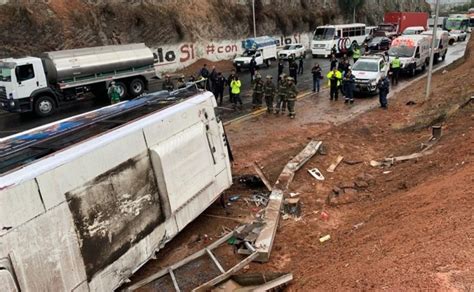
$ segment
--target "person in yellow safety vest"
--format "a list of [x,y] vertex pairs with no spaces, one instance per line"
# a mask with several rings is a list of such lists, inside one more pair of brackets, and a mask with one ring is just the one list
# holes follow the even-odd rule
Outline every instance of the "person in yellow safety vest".
[[243,106],[242,100],[240,96],[241,88],[241,82],[239,79],[238,75],[236,75],[234,76],[234,80],[232,80],[230,84],[231,90],[232,96],[233,94],[234,109],[237,109],[237,105],[238,103],[240,104],[239,108],[242,109],[242,104]]
[[397,85],[399,80],[399,74],[401,66],[401,62],[398,56],[397,56],[392,60],[391,65],[391,80],[392,86]]
[[359,47],[359,46],[356,45],[353,51],[353,57],[354,65],[361,56],[361,51]]
[[336,69],[338,68],[335,68],[327,74],[327,78],[329,83],[330,89],[330,100],[334,100],[337,101],[338,99],[338,90],[341,84],[342,76],[341,72]]

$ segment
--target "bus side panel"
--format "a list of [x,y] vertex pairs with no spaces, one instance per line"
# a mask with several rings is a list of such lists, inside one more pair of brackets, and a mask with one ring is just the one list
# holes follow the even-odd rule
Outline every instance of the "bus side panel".
[[86,280],[85,270],[80,251],[78,239],[76,235],[72,217],[66,204],[61,204],[21,226],[1,238],[0,251],[0,257],[8,256],[12,260],[13,269],[19,284],[21,291],[71,291],[80,283]]

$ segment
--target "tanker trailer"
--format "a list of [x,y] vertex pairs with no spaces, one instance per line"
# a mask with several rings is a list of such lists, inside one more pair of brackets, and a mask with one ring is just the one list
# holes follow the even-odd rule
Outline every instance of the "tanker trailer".
[[80,99],[87,93],[91,92],[97,97],[107,97],[107,87],[111,81],[115,81],[120,90],[120,99],[139,96],[147,89],[149,80],[156,76],[154,65],[155,59],[152,50],[143,44],[136,44],[96,47],[50,52],[43,53],[38,57],[28,57],[16,59],[12,58],[0,60],[0,109],[18,113],[33,112],[42,117],[51,115],[68,102]]

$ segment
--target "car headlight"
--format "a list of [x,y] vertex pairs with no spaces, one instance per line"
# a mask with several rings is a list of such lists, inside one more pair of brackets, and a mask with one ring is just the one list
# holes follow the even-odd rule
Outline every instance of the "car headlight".
[[369,82],[371,86],[376,86],[377,84],[377,80],[375,79],[370,79]]

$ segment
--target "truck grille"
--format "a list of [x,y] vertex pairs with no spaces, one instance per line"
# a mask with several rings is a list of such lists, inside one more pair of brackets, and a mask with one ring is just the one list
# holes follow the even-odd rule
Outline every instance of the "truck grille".
[[0,87],[0,100],[5,100],[7,99],[7,95],[5,87],[1,86]]

